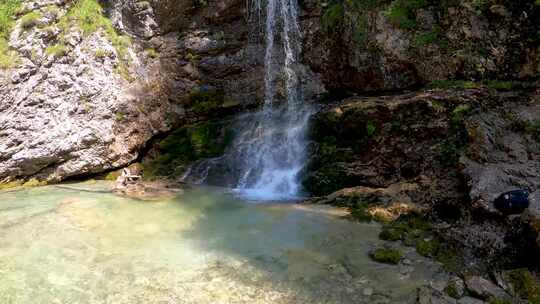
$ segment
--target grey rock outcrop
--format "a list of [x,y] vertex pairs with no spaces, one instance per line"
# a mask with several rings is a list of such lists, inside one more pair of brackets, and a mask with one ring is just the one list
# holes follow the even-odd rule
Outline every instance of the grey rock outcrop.
[[[19,58],[13,68],[0,71],[0,182],[33,177],[56,182],[72,176],[87,175],[125,166],[136,160],[140,155],[140,150],[152,137],[170,130],[174,126],[257,105],[263,98],[263,40],[245,19],[244,2],[235,0],[198,6],[192,1],[152,1],[112,0],[103,2],[105,18],[109,18],[117,33],[102,27],[91,33],[84,33],[75,23],[66,28],[59,23],[78,2],[64,1],[25,0],[9,39],[9,45]],[[324,92],[324,87],[316,74],[304,66],[306,99],[310,99]],[[21,17],[31,11],[40,13],[35,26],[23,27]],[[205,91],[221,97],[217,100],[204,100]],[[192,99],[200,91],[203,104],[195,104]],[[119,46],[126,38],[130,37],[131,42]]]
[[465,282],[468,291],[475,296],[487,300],[492,298],[497,299],[510,299],[509,295],[501,288],[496,285],[490,281],[478,276],[473,276],[466,279]]
[[498,111],[480,113],[470,118],[467,123],[467,129],[470,141],[467,157],[462,158],[462,163],[465,167],[464,172],[468,179],[471,187],[470,194],[472,201],[479,207],[495,212],[493,204],[494,199],[503,192],[518,189],[527,189],[536,190],[540,189],[540,144],[536,136],[527,131],[527,125],[534,125],[540,117],[540,101],[537,96],[528,103],[509,109]]

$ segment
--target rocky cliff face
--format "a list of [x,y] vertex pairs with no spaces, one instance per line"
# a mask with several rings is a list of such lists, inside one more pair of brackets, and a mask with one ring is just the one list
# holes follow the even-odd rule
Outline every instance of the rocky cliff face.
[[540,8],[534,1],[478,1],[474,0],[456,1],[399,0],[385,1],[358,0],[354,1],[303,1],[305,9],[303,24],[305,32],[305,60],[315,71],[321,73],[327,88],[354,92],[365,91],[398,90],[426,84],[434,81],[459,78],[479,81],[489,79],[536,79],[540,72],[539,50],[540,39],[538,35]]
[[[61,1],[45,0],[15,0],[10,2],[18,7],[7,16],[12,22],[2,28],[3,49],[7,55],[1,58],[0,93],[3,97],[0,106],[0,180],[34,177],[57,181],[72,176],[89,174],[124,166],[140,157],[140,150],[151,138],[184,123],[223,115],[254,106],[263,99],[263,37],[260,24],[265,15],[251,12],[244,1],[142,1],[120,0],[102,1],[100,9],[96,0]],[[307,1],[300,2],[305,54],[303,83],[306,100],[316,99],[327,90],[337,93],[403,89],[437,80],[458,77],[479,80],[496,77],[531,79],[538,76],[538,7],[529,1],[511,2],[467,1],[432,3],[428,1],[412,1],[415,5],[408,5],[403,1],[363,1],[353,3],[337,1],[326,3]]]

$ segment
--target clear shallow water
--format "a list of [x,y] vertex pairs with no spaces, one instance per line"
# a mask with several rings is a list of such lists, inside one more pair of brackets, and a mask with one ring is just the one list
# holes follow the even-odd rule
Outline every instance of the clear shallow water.
[[408,303],[412,301],[415,288],[430,281],[435,275],[436,267],[409,252],[415,270],[405,275],[402,267],[375,263],[368,258],[371,247],[382,242],[377,239],[379,228],[374,224],[360,224],[341,219],[336,209],[288,204],[252,204],[241,201],[228,194],[205,188],[190,190],[174,199],[155,202],[143,202],[94,191],[107,189],[109,183],[79,183],[70,187],[92,191],[74,190],[53,186],[0,193],[0,303],[245,303]]

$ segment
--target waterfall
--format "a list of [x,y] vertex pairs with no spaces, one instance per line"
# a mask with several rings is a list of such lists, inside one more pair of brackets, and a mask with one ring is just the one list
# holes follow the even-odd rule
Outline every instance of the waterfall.
[[[301,53],[301,35],[298,20],[298,9],[296,0],[266,0],[265,41],[265,72],[264,76],[265,94],[264,105],[260,111],[245,115],[239,118],[235,129],[239,130],[232,144],[227,150],[224,156],[219,158],[219,162],[226,162],[234,181],[230,186],[243,196],[258,200],[279,200],[295,198],[302,194],[298,175],[306,162],[307,142],[306,135],[308,120],[312,113],[310,105],[302,102],[302,92],[299,77],[299,57]],[[186,176],[187,181],[206,182],[210,166],[216,166],[216,159],[199,162],[194,165]],[[254,16],[261,16],[262,5],[258,2],[248,6],[255,11],[249,12]],[[283,88],[283,93],[278,96],[278,88]]]

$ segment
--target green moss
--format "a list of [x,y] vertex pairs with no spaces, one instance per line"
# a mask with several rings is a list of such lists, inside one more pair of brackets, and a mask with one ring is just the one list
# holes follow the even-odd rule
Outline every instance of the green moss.
[[489,304],[512,304],[513,302],[508,299],[494,298],[490,298],[488,301]]
[[68,49],[66,45],[62,44],[55,44],[57,45],[53,45],[46,48],[46,54],[53,56],[55,58],[60,58],[68,54]]
[[512,112],[504,112],[503,115],[507,121],[510,129],[514,131],[531,135],[534,139],[540,140],[540,119],[529,120],[523,119],[518,115]]
[[401,240],[407,246],[415,246],[418,241],[422,238],[430,235],[432,228],[428,221],[417,215],[412,214],[410,215],[404,215],[392,222],[385,224],[379,236],[381,239],[389,241],[397,241]]
[[440,245],[439,241],[435,239],[431,239],[433,240],[419,240],[416,245],[416,249],[419,254],[423,256],[430,257],[435,257],[439,249]]
[[351,216],[355,219],[361,222],[369,222],[372,220],[372,216],[368,213],[369,204],[365,202],[358,202],[353,205],[353,206],[349,208]]
[[112,181],[116,181],[119,176],[122,175],[122,170],[116,170],[108,173],[104,176],[103,175],[103,180]]
[[206,91],[201,91],[193,92],[190,97],[190,104],[193,110],[197,113],[207,113],[219,107],[223,104],[225,100],[224,93],[220,91],[214,90],[210,90]]
[[488,80],[478,82],[463,80],[439,80],[431,82],[428,86],[430,88],[453,89],[472,89],[476,88],[485,87],[495,90],[502,91],[506,91],[522,89],[526,89],[532,86],[530,83],[515,81]]
[[481,86],[481,84],[477,82],[461,80],[437,80],[432,82],[427,86],[430,88],[451,89],[468,89],[477,88]]
[[158,151],[159,155],[153,159],[143,162],[145,177],[151,179],[158,177],[175,176],[181,174],[185,166],[190,163],[199,159],[215,157],[222,155],[227,147],[231,142],[234,136],[233,131],[227,123],[219,122],[205,122],[195,125],[181,128],[174,131],[164,139],[158,143]]
[[344,19],[344,8],[342,3],[333,3],[326,9],[322,17],[321,22],[323,29],[327,32],[332,32],[341,27]]
[[385,12],[385,14],[389,19],[392,24],[397,27],[405,29],[414,29],[416,26],[415,12],[419,9],[425,7],[429,4],[427,0],[393,0]]
[[354,38],[358,44],[364,44],[366,40],[367,36],[368,28],[368,22],[367,18],[363,15],[357,17],[354,23]]
[[22,186],[22,182],[17,180],[15,181],[4,183],[0,183],[0,191],[3,190],[10,189]]
[[45,181],[39,181],[38,179],[34,178],[33,178],[29,180],[22,185],[24,187],[35,187],[47,185],[47,182]]
[[7,39],[12,29],[14,22],[16,13],[17,13],[21,6],[21,0],[3,0],[0,4],[0,38]]
[[449,282],[445,288],[444,289],[445,293],[449,295],[451,297],[457,299],[461,296],[460,295],[458,292],[457,287],[455,282]]
[[513,89],[519,86],[517,83],[510,81],[503,81],[491,80],[486,82],[486,85],[490,88],[497,90],[504,91],[508,91]]
[[114,69],[115,73],[119,75],[123,78],[129,82],[132,82],[134,79],[129,70],[126,64],[119,63]]
[[21,19],[21,24],[22,28],[26,30],[31,28],[37,25],[42,17],[42,14],[38,11],[31,11],[23,16]]
[[464,118],[469,114],[471,110],[471,106],[467,104],[461,104],[454,108],[452,112],[452,123],[457,124],[463,122]]
[[154,58],[154,59],[159,57],[159,53],[154,49],[152,48],[148,48],[150,49],[146,49],[145,51],[148,57],[153,58]]
[[462,268],[463,262],[457,250],[449,244],[445,243],[438,237],[429,221],[419,215],[411,214],[402,216],[395,221],[385,224],[379,236],[381,239],[389,241],[402,241],[405,246],[415,246],[418,253],[424,256],[433,258],[443,264],[444,269],[450,272],[457,272]]
[[516,269],[508,272],[508,277],[510,282],[513,288],[515,295],[523,299],[527,299],[531,303],[535,304],[540,303],[540,283],[538,279],[527,269],[523,268],[524,269]]
[[420,47],[432,44],[436,44],[443,49],[448,49],[448,42],[446,38],[442,34],[442,30],[439,26],[435,25],[431,31],[420,33],[417,35],[415,37],[412,44],[413,47]]
[[400,229],[393,228],[391,227],[384,227],[379,236],[380,239],[390,241],[394,241],[403,240],[406,234],[406,232]]
[[373,121],[367,121],[366,126],[366,132],[368,137],[372,137],[375,133],[377,129]]
[[403,255],[403,254],[400,250],[387,248],[378,248],[371,253],[371,258],[376,261],[381,263],[392,264],[398,264],[401,259],[402,259]]

